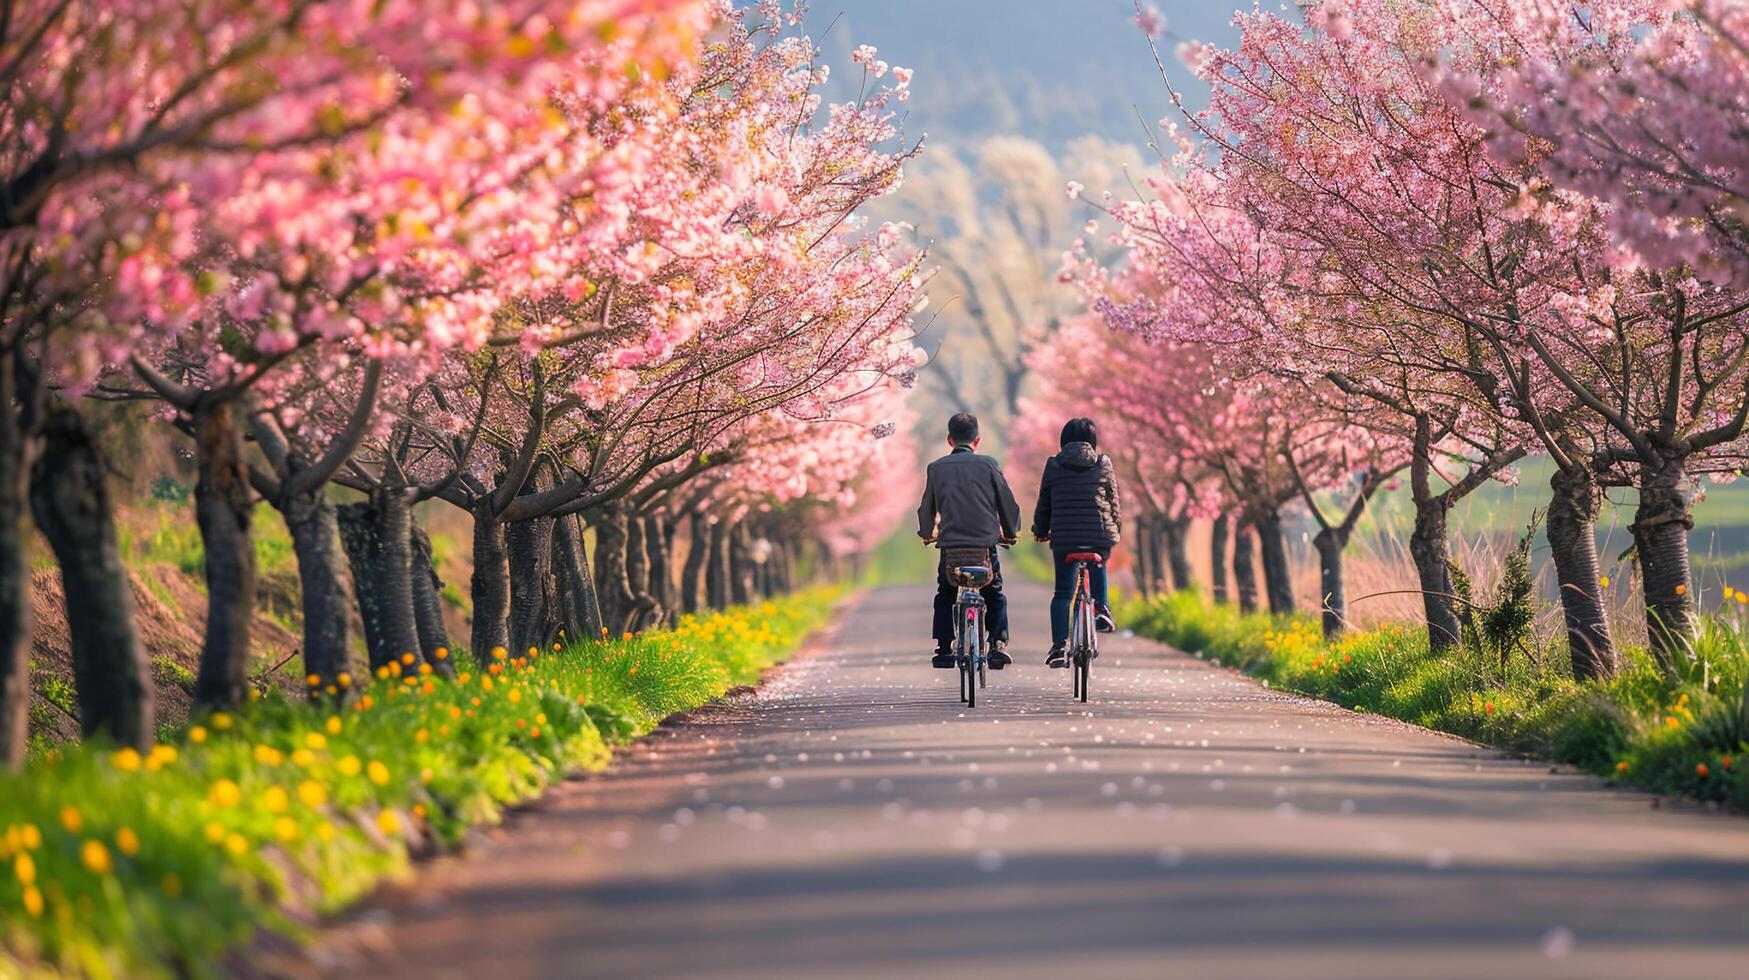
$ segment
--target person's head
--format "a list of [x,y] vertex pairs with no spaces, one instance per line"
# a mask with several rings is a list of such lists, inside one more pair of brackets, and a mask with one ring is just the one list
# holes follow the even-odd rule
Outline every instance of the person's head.
[[1098,449],[1098,437],[1096,425],[1089,417],[1077,417],[1069,420],[1062,429],[1059,446],[1064,447],[1076,442],[1086,442],[1091,448]]
[[978,420],[973,414],[962,412],[951,417],[948,422],[947,433],[949,445],[954,447],[967,446],[974,447],[980,442],[980,433]]

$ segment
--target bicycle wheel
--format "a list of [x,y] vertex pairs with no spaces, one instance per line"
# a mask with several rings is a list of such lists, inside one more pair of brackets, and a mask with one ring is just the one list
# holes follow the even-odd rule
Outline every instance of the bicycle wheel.
[[976,707],[976,692],[977,686],[974,673],[974,664],[979,657],[978,639],[974,637],[967,642],[968,655],[963,664],[967,696],[966,703],[968,707]]
[[1089,676],[1091,658],[1088,651],[1082,651],[1078,654],[1077,661],[1073,666],[1073,670],[1078,676],[1078,693],[1079,699],[1083,704],[1088,700]]
[[987,668],[990,652],[990,646],[988,638],[984,631],[983,617],[981,612],[977,612],[973,630],[979,638],[978,655],[976,662],[978,678],[978,687],[982,689],[987,686]]

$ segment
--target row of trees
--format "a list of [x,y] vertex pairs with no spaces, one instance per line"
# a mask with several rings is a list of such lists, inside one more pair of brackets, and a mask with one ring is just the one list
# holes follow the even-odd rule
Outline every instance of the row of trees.
[[[96,449],[80,410],[88,399],[140,401],[191,438],[209,607],[195,695],[201,706],[226,706],[244,697],[256,579],[249,527],[258,500],[282,514],[293,538],[302,588],[306,667],[316,696],[345,696],[355,601],[373,667],[406,657],[450,670],[427,539],[412,517],[419,501],[444,501],[473,517],[472,652],[525,648],[552,638],[641,629],[683,611],[788,586],[806,541],[835,552],[867,546],[861,522],[897,506],[883,471],[908,456],[904,399],[918,362],[910,327],[925,275],[897,226],[867,227],[858,210],[893,189],[916,150],[896,133],[890,103],[904,96],[911,75],[858,50],[866,85],[858,101],[825,107],[815,89],[828,77],[794,12],[771,0],[748,10],[694,0],[507,0],[461,5],[433,1],[99,2],[0,3],[0,278],[0,761],[17,762],[24,748],[29,630],[24,518],[28,508],[55,553],[67,592],[82,727],[130,744],[153,737],[151,690]],[[337,504],[329,485],[350,488],[354,502]]]
[[[1090,321],[1038,357],[1045,389],[1104,390],[1106,412],[1130,427],[1123,461],[1167,554],[1186,516],[1207,515],[1259,537],[1270,607],[1290,607],[1278,513],[1295,500],[1309,508],[1317,525],[1326,630],[1342,627],[1341,549],[1370,496],[1402,471],[1416,512],[1410,544],[1432,647],[1452,645],[1459,635],[1447,540],[1450,508],[1490,480],[1512,480],[1519,460],[1538,453],[1554,463],[1547,528],[1576,677],[1608,676],[1617,662],[1594,532],[1605,488],[1634,487],[1639,501],[1631,527],[1652,652],[1669,665],[1687,640],[1694,602],[1687,541],[1700,479],[1732,479],[1743,462],[1749,401],[1749,225],[1744,222],[1749,14],[1740,4],[1613,1],[1581,5],[1493,0],[1427,5],[1380,0],[1326,0],[1304,7],[1304,22],[1264,12],[1239,15],[1237,48],[1184,44],[1179,53],[1212,89],[1208,109],[1161,120],[1161,169],[1144,201],[1104,200],[1126,261],[1111,268],[1078,241],[1063,270],[1087,295]],[[1157,36],[1159,19],[1139,18]]]

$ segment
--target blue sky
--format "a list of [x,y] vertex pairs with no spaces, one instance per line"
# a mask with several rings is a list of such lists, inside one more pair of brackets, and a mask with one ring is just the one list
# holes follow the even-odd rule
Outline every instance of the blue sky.
[[[999,132],[1028,136],[1056,149],[1080,135],[1093,134],[1140,145],[1146,138],[1143,120],[1148,127],[1173,110],[1142,33],[1135,26],[1132,0],[813,0],[806,24],[841,80],[856,77],[848,52],[858,44],[875,44],[884,60],[917,70],[904,129],[913,138],[927,131],[931,141],[964,142]],[[1188,0],[1154,0],[1174,37],[1225,42],[1235,36],[1228,24],[1235,8],[1231,3]],[[1198,96],[1187,72],[1170,57],[1171,37],[1162,40],[1174,84],[1188,86],[1193,103]]]

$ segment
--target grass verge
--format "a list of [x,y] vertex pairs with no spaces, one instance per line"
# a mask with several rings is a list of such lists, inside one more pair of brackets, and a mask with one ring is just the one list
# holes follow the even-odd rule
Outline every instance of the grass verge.
[[1325,699],[1355,710],[1377,713],[1517,752],[1572,764],[1629,786],[1721,803],[1749,811],[1749,744],[1743,700],[1749,657],[1742,618],[1719,613],[1704,620],[1689,663],[1672,679],[1642,650],[1626,650],[1621,671],[1609,681],[1578,683],[1564,669],[1565,650],[1552,650],[1504,664],[1459,650],[1434,657],[1422,629],[1401,624],[1353,633],[1326,644],[1314,618],[1242,614],[1234,606],[1213,606],[1195,593],[1178,594],[1122,604],[1120,619],[1140,633],[1257,676],[1273,687]]
[[818,591],[753,607],[685,618],[675,629],[462,667],[455,681],[396,669],[358,690],[345,708],[294,702],[269,692],[238,713],[209,714],[146,754],[89,744],[65,748],[0,782],[0,975],[209,976],[225,972],[225,956],[264,931],[296,939],[318,918],[357,900],[419,853],[456,844],[469,827],[497,822],[506,806],[534,798],[565,773],[605,766],[613,748],[649,731],[666,716],[714,699],[786,657],[829,612],[835,593]]

